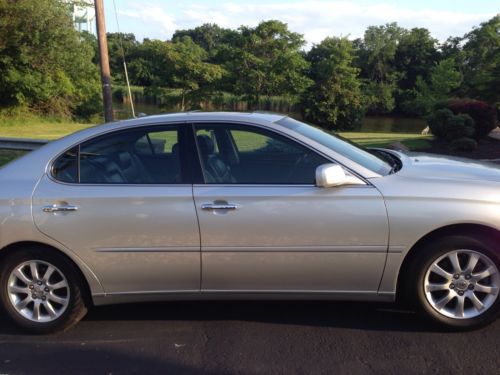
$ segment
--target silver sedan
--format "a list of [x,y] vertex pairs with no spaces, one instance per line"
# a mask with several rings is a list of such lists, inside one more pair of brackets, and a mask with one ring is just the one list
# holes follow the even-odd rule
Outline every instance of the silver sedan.
[[491,322],[500,314],[500,167],[472,161],[378,149],[368,152],[337,137],[285,116],[266,114],[210,113],[182,113],[123,121],[90,128],[52,142],[0,169],[0,299],[9,317],[22,328],[41,333],[59,331],[78,323],[90,306],[117,303],[185,299],[326,299],[392,301],[399,297],[414,305],[433,321],[455,328],[474,328]]

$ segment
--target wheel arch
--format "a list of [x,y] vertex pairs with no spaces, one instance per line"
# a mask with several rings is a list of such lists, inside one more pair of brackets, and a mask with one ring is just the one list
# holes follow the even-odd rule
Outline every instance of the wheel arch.
[[72,264],[76,269],[83,288],[84,299],[87,306],[93,305],[92,293],[90,283],[85,273],[80,265],[71,257],[66,253],[55,247],[41,242],[31,241],[22,241],[18,242],[12,243],[0,249],[0,264],[2,264],[4,259],[13,253],[27,247],[32,248],[37,248],[41,250],[56,253],[62,256]]
[[405,256],[398,273],[396,288],[396,299],[401,299],[403,293],[407,290],[408,282],[407,272],[415,258],[418,256],[419,250],[431,241],[440,238],[451,235],[460,235],[472,237],[481,240],[485,239],[491,243],[496,251],[500,254],[500,231],[495,228],[480,224],[452,224],[434,230],[428,233],[418,240],[410,249]]

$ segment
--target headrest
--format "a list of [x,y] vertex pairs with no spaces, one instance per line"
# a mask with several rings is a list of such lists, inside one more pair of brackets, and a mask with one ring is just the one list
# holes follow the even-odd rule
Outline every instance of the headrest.
[[120,165],[121,168],[124,169],[129,168],[132,164],[132,158],[129,152],[120,152],[118,155],[118,161]]
[[198,135],[197,137],[197,141],[200,151],[201,155],[209,155],[214,153],[215,149],[214,144],[212,140],[209,136],[205,135]]

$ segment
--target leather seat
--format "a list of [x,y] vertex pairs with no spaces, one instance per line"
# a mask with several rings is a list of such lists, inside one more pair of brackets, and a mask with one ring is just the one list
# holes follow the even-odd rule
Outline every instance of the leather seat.
[[231,173],[230,167],[215,153],[215,146],[211,138],[206,135],[197,135],[197,141],[202,160],[203,167],[205,178],[207,183],[232,183],[236,182]]
[[80,159],[80,182],[83,183],[106,184],[121,184],[126,183],[126,179],[122,173],[120,168],[117,163],[110,158],[105,156],[88,156]]
[[132,153],[128,151],[123,151],[118,153],[117,157],[119,166],[126,183],[145,184],[154,182],[147,172],[141,160],[137,156]]

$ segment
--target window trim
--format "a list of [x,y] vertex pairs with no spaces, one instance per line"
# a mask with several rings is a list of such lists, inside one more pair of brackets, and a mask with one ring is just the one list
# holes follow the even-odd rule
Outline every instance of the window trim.
[[246,184],[240,183],[236,184],[220,183],[207,183],[205,180],[202,168],[202,163],[197,141],[196,138],[196,125],[202,125],[218,124],[223,125],[237,125],[250,128],[257,128],[277,134],[299,144],[314,153],[318,154],[332,163],[340,165],[351,174],[363,181],[366,185],[353,185],[352,188],[358,188],[375,187],[368,180],[348,167],[334,159],[329,155],[322,152],[314,148],[308,144],[278,129],[272,128],[266,125],[241,121],[207,120],[201,120],[199,121],[190,121],[190,127],[192,130],[192,135],[195,146],[196,158],[199,170],[199,174],[201,174],[202,182],[197,182],[193,179],[193,186],[196,187],[206,186],[211,187],[267,187],[318,187],[314,184],[269,184]]
[[[45,173],[52,182],[63,185],[89,187],[87,186],[108,187],[146,187],[148,186],[159,187],[163,186],[168,187],[187,187],[193,185],[192,173],[188,173],[191,170],[189,160],[184,161],[180,155],[180,161],[181,175],[187,179],[187,182],[172,184],[156,184],[158,183],[144,184],[116,183],[112,184],[106,183],[80,183],[80,153],[81,145],[85,143],[110,134],[132,131],[136,131],[145,128],[149,128],[154,130],[169,127],[177,127],[179,132],[184,132],[183,138],[185,143],[184,147],[188,150],[187,154],[192,155],[193,151],[191,148],[189,140],[192,138],[190,133],[192,132],[188,122],[183,122],[178,121],[169,123],[150,123],[117,129],[113,129],[89,136],[77,142],[66,148],[55,156],[50,159],[46,168]],[[60,181],[53,175],[53,168],[56,161],[63,155],[71,149],[78,147],[77,170],[77,175],[78,183]],[[186,159],[192,159],[190,156]]]

